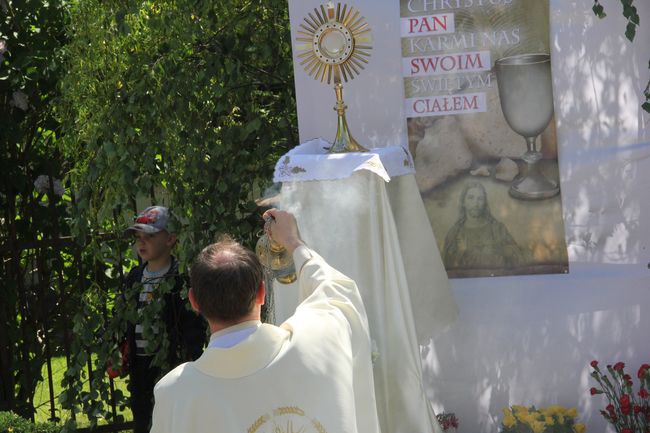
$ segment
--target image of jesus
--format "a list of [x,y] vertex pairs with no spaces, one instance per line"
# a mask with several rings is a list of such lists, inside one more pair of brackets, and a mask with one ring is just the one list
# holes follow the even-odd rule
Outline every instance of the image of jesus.
[[443,260],[447,270],[465,270],[511,268],[519,265],[523,260],[522,251],[504,224],[496,220],[490,212],[486,190],[482,184],[477,182],[469,182],[463,189],[460,196],[460,203],[459,218],[446,234],[443,251]]

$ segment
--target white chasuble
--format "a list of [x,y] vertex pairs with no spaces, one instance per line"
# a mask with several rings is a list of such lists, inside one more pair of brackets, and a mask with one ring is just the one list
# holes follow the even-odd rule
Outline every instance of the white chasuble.
[[152,433],[379,433],[374,391],[367,318],[358,290],[354,282],[331,267],[319,256],[304,246],[294,251],[294,260],[299,271],[298,283],[304,300],[289,319],[279,327],[264,323],[241,342],[230,348],[208,348],[197,361],[183,364],[170,372],[156,386]]

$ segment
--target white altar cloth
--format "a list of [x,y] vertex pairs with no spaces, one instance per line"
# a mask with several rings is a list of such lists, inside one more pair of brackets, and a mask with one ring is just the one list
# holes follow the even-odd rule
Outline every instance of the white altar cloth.
[[347,178],[357,171],[366,170],[373,172],[388,182],[392,176],[398,176],[415,173],[412,156],[403,146],[394,146],[372,149],[367,152],[342,153],[328,154],[327,149],[332,145],[321,137],[303,143],[286,153],[276,164],[274,174],[274,182],[287,182],[311,180],[327,180]]
[[[279,206],[295,213],[303,239],[332,265],[352,278],[357,282],[367,310],[373,343],[376,347],[374,371],[377,405],[383,433],[428,433],[440,431],[423,387],[418,339],[423,343],[449,325],[458,314],[440,256],[413,174],[396,175],[387,169],[390,182],[373,170],[352,170],[345,178],[334,180],[284,181]],[[275,283],[276,318],[282,320],[299,302],[295,289]],[[341,154],[336,158],[322,159],[321,164],[334,164],[323,169],[324,173],[335,173],[340,159],[357,158],[359,154]],[[384,153],[383,167],[390,167],[390,157]]]

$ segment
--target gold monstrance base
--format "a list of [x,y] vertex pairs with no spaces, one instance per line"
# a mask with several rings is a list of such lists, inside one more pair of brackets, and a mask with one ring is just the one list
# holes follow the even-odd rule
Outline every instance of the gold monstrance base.
[[343,90],[343,86],[340,82],[336,84],[335,89],[337,102],[334,108],[338,115],[337,130],[336,137],[332,146],[329,150],[329,153],[360,152],[366,152],[368,150],[357,142],[352,136],[349,131],[345,114],[347,107],[344,102],[342,96]]
[[342,80],[346,82],[358,75],[368,61],[370,46],[370,29],[363,16],[359,16],[359,12],[338,3],[335,10],[333,3],[329,2],[326,9],[322,4],[319,8],[314,8],[314,14],[308,13],[300,27],[304,30],[299,30],[297,40],[305,44],[296,47],[304,51],[297,55],[308,74],[317,80],[324,82],[326,76],[328,85],[333,81],[335,85],[336,104],[334,108],[338,116],[336,137],[332,146],[329,153],[355,152],[364,152],[368,150],[357,142],[350,133],[345,114],[347,107],[343,100],[343,87]]

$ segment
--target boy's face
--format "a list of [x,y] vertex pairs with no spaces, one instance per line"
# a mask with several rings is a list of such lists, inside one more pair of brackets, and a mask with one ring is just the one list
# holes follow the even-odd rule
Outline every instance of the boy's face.
[[164,230],[157,233],[151,234],[140,232],[135,232],[135,245],[138,255],[146,262],[150,262],[162,259],[169,255],[176,240],[176,236]]

